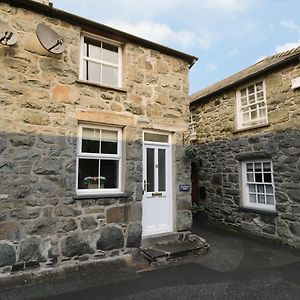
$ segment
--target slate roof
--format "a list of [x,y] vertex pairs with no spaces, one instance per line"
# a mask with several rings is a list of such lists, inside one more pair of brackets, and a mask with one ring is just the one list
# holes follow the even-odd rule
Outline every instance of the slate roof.
[[194,104],[203,100],[215,94],[223,91],[245,81],[260,75],[276,67],[284,64],[299,57],[300,53],[300,46],[287,51],[279,53],[265,58],[259,61],[253,65],[220,81],[205,88],[191,95],[191,103]]

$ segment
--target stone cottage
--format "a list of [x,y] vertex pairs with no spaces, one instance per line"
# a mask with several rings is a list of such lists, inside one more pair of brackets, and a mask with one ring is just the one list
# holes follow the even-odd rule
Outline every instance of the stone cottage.
[[210,221],[259,236],[276,240],[294,247],[300,248],[300,61],[300,47],[295,49],[268,57],[245,69],[192,95],[190,106],[195,128],[195,136],[194,143],[198,146],[199,160],[193,175],[196,184],[193,184],[197,196],[196,200]]
[[[179,184],[190,185],[190,167],[184,160],[183,142],[189,119],[188,71],[198,58],[54,8],[46,1],[9,0],[0,2],[0,19],[14,29],[19,36],[16,44],[9,46],[0,44],[0,265],[2,274],[33,267],[96,259],[111,256],[117,256],[140,247],[141,240],[151,235],[190,230],[192,219],[190,208],[190,191],[179,191]],[[46,34],[53,31],[62,38],[64,50],[61,54],[50,53],[42,45],[36,33],[38,24],[46,25]]]

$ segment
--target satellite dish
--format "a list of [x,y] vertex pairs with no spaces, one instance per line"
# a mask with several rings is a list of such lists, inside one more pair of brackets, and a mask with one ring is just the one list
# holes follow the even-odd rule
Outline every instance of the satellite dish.
[[0,20],[0,43],[4,45],[9,45],[7,46],[14,45],[18,40],[18,35],[15,29],[14,30],[11,26],[4,22]]
[[57,34],[54,30],[47,26],[41,23],[37,25],[36,33],[39,40],[43,47],[50,52],[56,54],[61,54],[64,50],[65,49],[63,40],[60,35]]

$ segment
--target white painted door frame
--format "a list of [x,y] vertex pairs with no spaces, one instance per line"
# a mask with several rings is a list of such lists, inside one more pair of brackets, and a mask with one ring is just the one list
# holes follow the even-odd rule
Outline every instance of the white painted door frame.
[[[143,237],[167,233],[173,231],[173,200],[172,193],[173,189],[172,170],[172,156],[171,135],[167,133],[168,137],[168,142],[166,143],[150,141],[144,141],[143,146],[143,186],[144,190],[143,199],[143,214],[142,218],[143,232]],[[167,135],[165,133],[155,132],[155,134]]]

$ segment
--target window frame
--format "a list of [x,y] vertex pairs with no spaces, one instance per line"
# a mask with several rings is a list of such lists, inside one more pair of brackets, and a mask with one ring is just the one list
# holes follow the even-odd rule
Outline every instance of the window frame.
[[[273,167],[272,160],[268,159],[256,159],[252,160],[248,160],[240,162],[241,176],[241,183],[242,187],[241,189],[242,199],[241,203],[242,207],[252,209],[259,210],[263,211],[276,212],[276,204],[275,189],[273,171]],[[263,165],[263,163],[270,163],[270,172],[266,172],[262,169],[261,174],[262,172],[262,177],[266,174],[271,173],[271,183],[261,182],[257,182],[253,179],[255,181],[248,182],[247,177],[247,163],[253,163],[251,164],[259,163]],[[273,197],[274,204],[258,203],[259,202],[254,203],[250,202],[250,197],[249,184],[255,185],[255,195],[261,194],[265,195],[272,195]],[[272,186],[273,193],[267,193],[265,188],[266,184]],[[257,185],[264,185],[264,192],[258,192]],[[255,173],[255,170],[252,171]]]
[[[123,158],[122,139],[123,133],[122,128],[114,126],[88,124],[84,123],[80,123],[78,126],[78,138],[76,154],[76,195],[101,195],[114,194],[118,194],[122,192],[122,170]],[[118,161],[118,188],[108,188],[104,189],[99,188],[95,189],[79,189],[78,185],[79,163],[79,159],[94,159],[98,161],[103,160],[109,160]],[[117,131],[118,133],[117,150],[117,154],[93,153],[82,152],[82,128],[89,128],[103,130],[110,130]]]
[[[254,82],[253,83],[242,86],[236,91],[236,119],[237,129],[239,130],[248,129],[253,127],[264,126],[268,124],[268,109],[267,105],[266,88],[265,80],[261,79]],[[265,114],[264,118],[261,118],[251,119],[251,110],[250,113],[250,117],[249,121],[244,121],[243,118],[243,114],[242,109],[246,107],[248,107],[252,105],[256,105],[256,109],[253,111],[256,111],[258,115],[259,113],[259,103],[264,103],[265,105]],[[255,92],[254,91],[255,98],[255,102],[251,104],[249,104],[249,96],[248,91],[250,87],[254,86]],[[258,102],[257,97],[257,93],[256,86],[261,83],[262,83],[263,100]],[[247,105],[243,106],[242,107],[241,98],[241,91],[246,88],[247,96]],[[242,124],[246,122],[249,124]]]
[[[123,71],[122,69],[123,63],[122,65],[123,55],[122,44],[116,41],[95,35],[90,33],[84,32],[81,33],[80,44],[80,58],[79,79],[87,83],[99,85],[107,87],[118,88],[122,88],[122,75]],[[118,81],[117,85],[113,85],[105,84],[101,82],[93,81],[84,78],[84,62],[88,60],[89,61],[90,61],[98,63],[98,64],[117,67],[118,71]],[[93,40],[97,43],[105,43],[118,47],[118,64],[115,64],[101,60],[98,60],[93,58],[89,58],[84,56],[84,44],[85,46],[84,39],[87,38]]]

